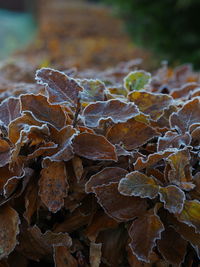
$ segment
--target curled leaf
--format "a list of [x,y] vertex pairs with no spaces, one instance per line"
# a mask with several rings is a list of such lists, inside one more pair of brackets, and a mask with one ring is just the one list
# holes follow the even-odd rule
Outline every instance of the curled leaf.
[[139,114],[137,107],[132,103],[127,103],[120,101],[116,99],[112,99],[110,100],[93,103],[87,106],[84,110],[83,114],[86,126],[91,127],[97,127],[100,123],[101,122],[106,120],[111,119],[114,123],[125,122],[129,119]]
[[72,105],[76,105],[78,101],[79,92],[83,90],[83,88],[72,78],[68,77],[65,73],[49,68],[43,68],[39,70],[38,70],[36,74],[36,79],[38,83],[46,86],[46,89],[48,93],[48,98],[49,102],[55,104],[68,103],[68,102],[72,104]]

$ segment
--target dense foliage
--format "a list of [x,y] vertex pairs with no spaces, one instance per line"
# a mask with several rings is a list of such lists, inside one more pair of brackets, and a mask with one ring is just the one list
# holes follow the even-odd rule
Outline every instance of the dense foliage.
[[199,21],[198,14],[200,7],[200,2],[197,0],[167,0],[161,1],[157,0],[153,1],[145,0],[104,0],[105,2],[114,4],[127,23],[128,30],[129,30],[133,37],[133,41],[150,48],[154,50],[157,55],[160,54],[160,57],[173,61],[180,62],[191,62],[195,64],[195,66],[200,67],[200,50]]
[[182,66],[174,70],[164,66],[152,75],[142,70],[136,70],[137,61],[133,61],[102,72],[87,71],[77,74],[74,69],[61,72],[48,68],[43,68],[37,71],[36,78],[38,85],[27,83],[6,83],[1,76],[0,113],[1,126],[0,153],[0,266],[26,266],[53,266],[53,261],[57,267],[90,266],[94,267],[103,266],[179,266],[184,262],[186,266],[197,266],[200,248],[200,171],[199,160],[200,138],[200,82],[198,73],[194,73],[189,65]]

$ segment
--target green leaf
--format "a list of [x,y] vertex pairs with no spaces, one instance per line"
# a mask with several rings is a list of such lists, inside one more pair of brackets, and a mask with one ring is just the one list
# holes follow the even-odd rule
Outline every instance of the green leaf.
[[132,91],[138,91],[144,89],[151,81],[151,74],[142,70],[138,70],[140,71],[134,71],[129,73],[124,79],[124,85],[127,90]]

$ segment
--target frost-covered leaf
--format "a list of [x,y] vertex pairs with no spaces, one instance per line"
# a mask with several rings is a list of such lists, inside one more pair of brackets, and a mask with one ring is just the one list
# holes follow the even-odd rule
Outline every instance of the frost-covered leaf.
[[161,200],[164,204],[164,208],[168,210],[169,212],[174,213],[179,213],[182,211],[184,204],[186,198],[184,192],[176,186],[172,185],[168,185],[168,186],[160,188],[159,192],[160,196],[160,202]]
[[70,252],[69,248],[68,248],[65,246],[55,246],[53,247],[54,253],[54,259],[55,267],[78,267],[78,263],[76,259],[74,258]]
[[68,189],[67,174],[65,166],[66,165],[62,162],[51,162],[47,167],[43,168],[41,172],[41,176],[39,182],[39,194],[43,202],[48,208],[50,212],[56,213],[64,204],[64,199],[67,195]]
[[105,184],[109,184],[111,182],[119,182],[120,179],[124,177],[125,177],[128,172],[127,170],[117,167],[107,167],[105,168],[99,172],[91,176],[90,178],[85,185],[85,189],[86,193],[90,193],[93,192],[93,188],[99,185]]
[[76,136],[75,137],[73,143],[74,152],[78,155],[92,160],[112,160],[116,161],[117,159],[115,148],[104,136],[94,134],[86,133],[82,133]]
[[48,98],[49,102],[54,104],[71,103],[72,105],[76,105],[78,101],[79,96],[79,92],[83,90],[83,88],[72,78],[68,77],[65,73],[49,68],[43,68],[39,70],[38,70],[36,74],[36,79],[38,83],[46,86],[47,94],[48,92]]
[[22,111],[27,111],[32,113],[35,118],[41,122],[50,124],[58,129],[60,129],[65,126],[66,121],[66,117],[62,109],[59,105],[50,105],[48,102],[46,97],[42,95],[35,95],[32,94],[28,95],[23,95],[20,97],[21,107]]
[[156,120],[158,120],[163,114],[164,110],[173,104],[173,99],[169,95],[152,93],[144,91],[140,91],[140,92],[135,91],[135,92],[130,93],[128,97],[129,97],[130,101],[134,103],[139,109],[142,112],[146,115],[149,115],[151,119]]
[[170,148],[178,148],[178,149],[183,146],[188,146],[190,144],[191,140],[191,135],[189,133],[181,134],[176,133],[178,132],[169,131],[167,132],[166,132],[164,136],[158,138],[158,151],[164,150]]
[[168,227],[162,232],[160,241],[159,239],[158,242],[158,249],[166,261],[174,266],[180,266],[181,264],[184,260],[186,252],[187,246],[187,241],[184,240],[172,227]]
[[182,108],[177,112],[172,114],[170,118],[171,127],[177,129],[179,133],[185,133],[188,131],[190,131],[192,126],[200,124],[199,113],[200,115],[200,100],[199,98],[195,98],[190,101],[186,102]]
[[182,212],[178,214],[176,214],[176,217],[179,221],[184,223],[192,227],[194,227],[196,232],[199,233],[200,233],[200,202],[196,200],[185,200],[185,202]]
[[158,134],[153,128],[149,126],[144,123],[134,120],[136,119],[132,119],[124,123],[119,123],[113,126],[109,129],[107,133],[107,137],[110,142],[114,144],[118,144],[122,143],[127,150],[132,150],[144,144],[148,141],[155,137],[159,136],[159,132]]
[[141,157],[137,158],[136,162],[134,164],[134,169],[136,170],[140,170],[146,168],[152,167],[161,160],[166,158],[174,152],[173,150],[166,150],[164,151],[163,151],[151,154],[146,158]]
[[90,266],[93,267],[99,267],[101,262],[101,251],[102,245],[101,243],[97,244],[98,243],[92,243],[91,241],[90,246]]
[[105,84],[102,82],[98,80],[94,80],[90,79],[91,80],[85,79],[83,80],[79,80],[79,83],[83,89],[83,91],[79,93],[80,99],[80,100],[82,103],[86,103],[99,101],[103,101],[104,99]]
[[99,203],[103,208],[107,214],[118,221],[122,222],[123,221],[128,221],[135,218],[140,215],[141,215],[145,212],[146,208],[146,201],[137,197],[124,196],[118,192],[118,182],[113,182],[106,185],[102,185],[94,187],[93,190],[96,196]]
[[19,228],[20,220],[17,212],[12,208],[8,205],[4,205],[0,207],[0,259],[2,259],[8,256],[14,249],[17,243],[17,236],[19,232]]
[[128,245],[131,247],[132,253],[136,256],[138,260],[146,262],[150,262],[150,255],[153,249],[156,245],[156,240],[162,239],[161,238],[161,233],[164,229],[164,227],[159,217],[151,211],[149,211],[149,212],[135,220],[132,224],[129,230],[129,235],[131,239],[131,243]]
[[127,90],[132,91],[138,91],[144,89],[146,89],[147,85],[149,85],[151,81],[151,74],[145,71],[141,70],[135,70],[137,71],[130,72],[124,79],[124,85]]
[[156,197],[158,194],[159,190],[159,186],[155,180],[151,177],[149,177],[144,174],[137,171],[135,171],[126,175],[126,177],[121,179],[119,183],[118,189],[121,194],[127,196],[138,196],[142,198],[148,198],[152,199]]
[[84,110],[83,114],[86,126],[91,127],[95,127],[99,126],[100,122],[110,119],[115,123],[124,122],[125,122],[130,119],[139,114],[139,112],[136,106],[132,103],[127,103],[120,101],[116,99],[112,99],[110,100],[93,103],[87,106]]
[[6,127],[10,124],[9,123],[17,118],[21,115],[20,110],[20,103],[18,98],[10,97],[8,98],[6,98],[0,105],[0,119],[2,125],[3,123],[4,127]]

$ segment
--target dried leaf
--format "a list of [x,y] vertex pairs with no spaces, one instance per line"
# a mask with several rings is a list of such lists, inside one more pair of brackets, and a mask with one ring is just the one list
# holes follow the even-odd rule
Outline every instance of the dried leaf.
[[175,128],[178,132],[183,134],[190,130],[192,126],[193,126],[200,123],[199,121],[200,107],[200,102],[199,98],[195,98],[190,101],[186,102],[182,108],[177,112],[172,114],[170,118],[170,123],[172,128]]
[[73,143],[74,152],[78,155],[92,160],[112,160],[116,161],[117,159],[115,148],[104,136],[87,133],[82,133],[76,136],[75,137]]
[[20,110],[20,103],[18,98],[10,97],[8,98],[6,98],[0,105],[0,121],[3,123],[4,127],[8,127],[9,123],[17,118],[21,115]]
[[150,255],[153,249],[156,245],[156,240],[162,239],[161,238],[161,232],[163,232],[164,228],[164,227],[160,219],[157,215],[152,212],[150,212],[145,215],[141,217],[140,217],[134,221],[133,222],[129,230],[129,235],[131,238],[131,243],[129,244],[132,250],[132,253],[136,256],[138,260],[146,262],[150,262]]
[[108,184],[111,182],[119,182],[122,177],[125,177],[128,172],[124,169],[117,167],[107,167],[102,170],[94,175],[93,174],[85,185],[85,189],[86,193],[90,193],[93,192],[93,188],[100,185],[104,184]]
[[46,86],[46,89],[48,93],[48,99],[50,103],[57,104],[68,103],[68,102],[74,105],[76,105],[78,101],[79,93],[79,92],[83,90],[83,88],[72,78],[68,77],[65,73],[57,71],[53,69],[49,68],[43,68],[39,70],[38,70],[36,74],[36,79],[38,83]]
[[78,267],[78,263],[76,259],[72,256],[68,248],[64,246],[54,246],[54,259],[55,267]]
[[101,122],[106,120],[111,119],[114,123],[125,122],[130,119],[139,114],[139,112],[135,105],[132,103],[127,103],[120,101],[116,99],[112,99],[110,100],[93,103],[87,106],[84,110],[83,114],[85,122],[85,125],[89,127],[98,127]]
[[48,102],[46,97],[42,95],[35,95],[32,94],[28,95],[23,95],[20,97],[21,107],[22,111],[27,111],[32,113],[35,118],[41,122],[48,123],[58,129],[58,130],[65,126],[66,121],[66,117],[62,109],[59,105],[50,105]]
[[148,198],[152,199],[156,197],[158,195],[159,189],[158,183],[151,177],[149,177],[144,174],[137,171],[135,171],[126,175],[126,177],[121,179],[119,183],[118,189],[121,194],[125,196],[138,196],[142,198]]
[[14,249],[17,243],[17,239],[16,238],[19,232],[19,228],[20,220],[18,214],[14,209],[7,205],[5,205],[0,207],[0,259],[2,259],[8,256]]
[[[125,123],[119,123],[111,127],[107,133],[107,137],[110,142],[114,144],[118,144],[122,143],[127,150],[132,150],[144,144],[148,141],[155,137],[159,136],[159,134],[152,128],[144,123],[136,121],[135,119],[131,119]],[[137,137],[140,136],[140,138]]]
[[67,195],[68,189],[67,175],[65,165],[63,162],[51,162],[47,167],[42,169],[41,174],[41,176],[39,182],[39,194],[44,204],[48,207],[49,211],[55,213],[59,210],[61,209],[64,204],[64,199]]
[[172,227],[168,227],[162,233],[161,238],[162,239],[158,240],[158,248],[160,252],[166,261],[174,266],[180,266],[181,264],[184,260],[186,252],[187,245],[187,241],[184,240]]
[[146,209],[146,201],[137,197],[133,197],[125,196],[121,195],[118,191],[118,184],[117,182],[113,182],[106,185],[102,185],[94,187],[93,190],[97,198],[98,202],[103,208],[107,214],[113,218],[118,221],[127,221],[133,219],[142,214],[143,214]]

